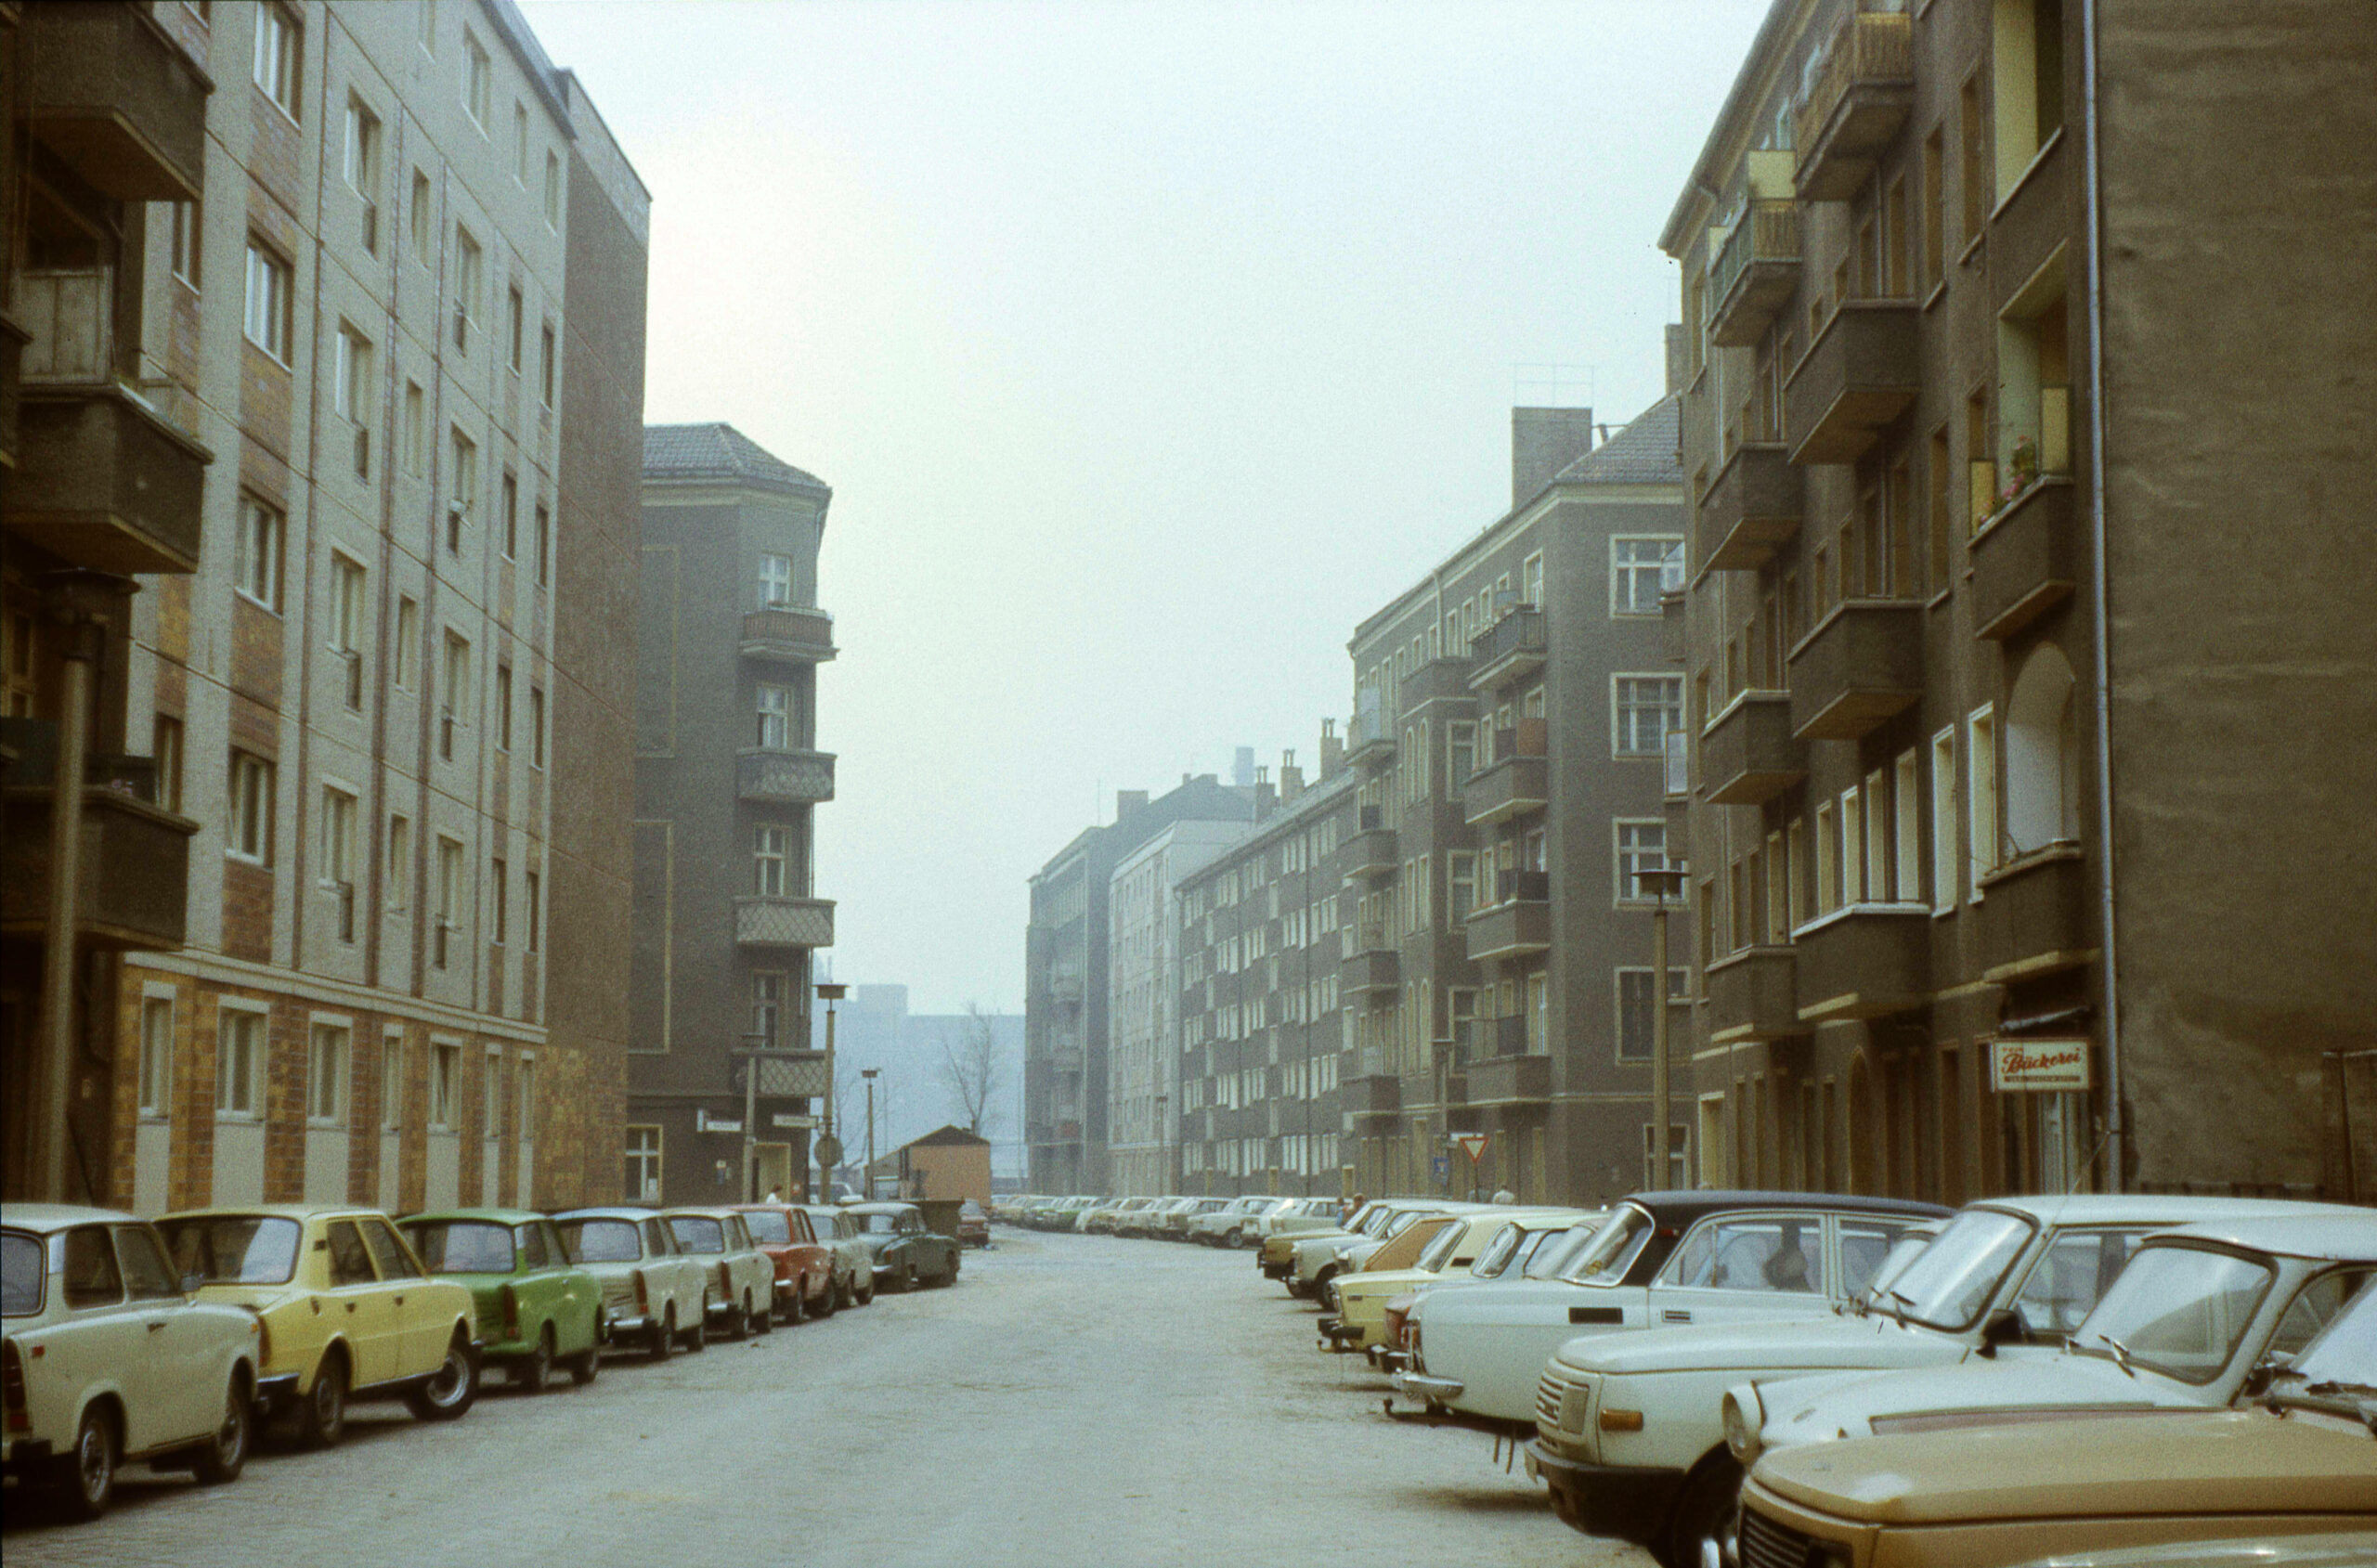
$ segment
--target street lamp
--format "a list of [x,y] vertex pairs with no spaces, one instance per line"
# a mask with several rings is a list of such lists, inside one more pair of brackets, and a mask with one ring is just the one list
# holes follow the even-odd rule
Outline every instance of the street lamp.
[[1169,1129],[1169,1108],[1171,1097],[1168,1093],[1156,1095],[1159,1141],[1160,1178],[1163,1191],[1167,1196],[1171,1194],[1174,1185],[1172,1178]]
[[864,1163],[862,1173],[864,1197],[870,1201],[875,1198],[875,1177],[873,1168],[875,1161],[875,1082],[880,1069],[862,1069],[862,1076],[864,1082],[867,1106],[867,1122]]
[[1670,1052],[1668,993],[1669,957],[1668,899],[1681,896],[1687,869],[1681,865],[1635,873],[1638,884],[1653,892],[1657,901],[1654,912],[1653,1050],[1654,1172],[1649,1186],[1654,1190],[1665,1190],[1670,1184]]
[[824,1190],[822,1196],[829,1200],[832,1195],[832,1172],[841,1162],[842,1153],[835,1124],[836,1061],[834,1004],[847,996],[848,985],[840,982],[817,982],[813,988],[816,997],[825,1003],[826,1019],[825,1055],[825,1093],[823,1098],[822,1134],[815,1146]]

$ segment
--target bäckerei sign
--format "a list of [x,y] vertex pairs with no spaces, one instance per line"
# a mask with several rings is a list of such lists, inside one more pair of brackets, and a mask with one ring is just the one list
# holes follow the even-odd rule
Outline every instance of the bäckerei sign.
[[1991,1042],[1993,1087],[1998,1092],[2081,1092],[2091,1088],[2091,1042],[2085,1038],[1995,1039]]

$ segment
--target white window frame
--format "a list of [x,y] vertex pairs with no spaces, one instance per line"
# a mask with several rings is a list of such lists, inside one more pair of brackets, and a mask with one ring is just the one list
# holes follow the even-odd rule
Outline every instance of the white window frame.
[[451,1134],[459,1129],[455,1119],[460,1108],[462,1045],[458,1042],[433,1037],[428,1063],[429,1075],[427,1114],[428,1131]]
[[665,1160],[665,1130],[657,1124],[629,1124],[624,1128],[623,1168],[628,1161],[634,1162],[637,1177],[634,1189],[622,1194],[623,1199],[632,1202],[656,1202],[660,1199]]
[[272,614],[279,615],[286,528],[285,513],[249,491],[240,491],[240,520],[235,535],[234,591]]
[[1983,878],[1998,867],[1998,792],[1996,772],[1998,749],[1994,706],[1986,703],[1968,716],[1966,823],[1969,881],[1968,901],[1979,904],[1984,897]]
[[[1619,817],[1611,820],[1614,902],[1624,907],[1658,903],[1657,895],[1641,890],[1638,875],[1644,870],[1665,870],[1671,865],[1667,850],[1666,836],[1667,823],[1664,817]],[[1655,867],[1640,860],[1640,845],[1630,848],[1627,841],[1628,829],[1656,828],[1660,836],[1659,862]],[[1687,900],[1681,896],[1670,901],[1670,907],[1682,908]]]
[[273,862],[277,784],[274,761],[236,747],[231,751],[227,771],[225,848],[227,858],[267,867]]
[[382,1043],[380,1123],[383,1132],[400,1132],[402,1128],[405,1093],[405,1034],[400,1028],[383,1029]]
[[[1610,745],[1614,760],[1652,760],[1665,766],[1667,732],[1682,727],[1685,698],[1682,675],[1658,671],[1617,671],[1610,674]],[[1673,716],[1660,722],[1654,744],[1646,749],[1629,749],[1623,743],[1627,727],[1625,716],[1629,711],[1639,711],[1641,705],[1629,706],[1625,700],[1628,682],[1654,682],[1673,693],[1673,702],[1658,705]]]
[[255,6],[252,80],[256,88],[292,123],[296,122],[301,90],[299,78],[302,56],[302,23],[276,0]]
[[466,26],[463,31],[464,57],[461,87],[461,103],[472,123],[483,136],[487,136],[487,121],[491,112],[491,58],[472,29]]
[[774,552],[761,552],[758,559],[757,585],[759,608],[788,608],[793,604],[796,583],[795,561],[791,555]]
[[291,366],[293,330],[294,266],[251,234],[247,242],[243,329],[245,339],[284,367]]
[[[269,1009],[263,1004],[225,998],[218,1004],[215,1102],[216,1120],[251,1122],[262,1121],[265,1082],[270,1049]],[[235,1076],[226,1073],[235,1036],[240,1043],[241,1072]]]
[[[308,1020],[307,1064],[305,1111],[307,1127],[331,1129],[346,1127],[351,1102],[352,1020],[317,1015]],[[324,1070],[326,1062],[329,1068],[327,1084]]]
[[[1680,535],[1613,535],[1610,538],[1610,584],[1609,613],[1612,618],[1641,618],[1663,614],[1660,599],[1668,577],[1667,563],[1684,541]],[[1640,575],[1647,570],[1653,590],[1647,608],[1638,604]],[[1652,544],[1658,548],[1654,558],[1628,547]]]
[[788,686],[761,681],[755,688],[755,745],[762,749],[779,751],[792,749],[793,689]]
[[171,989],[144,991],[140,1000],[137,1108],[140,1119],[147,1121],[171,1121],[178,998]]
[[1958,869],[1961,862],[1957,842],[1962,810],[1959,784],[1956,727],[1952,724],[1932,735],[1930,755],[1931,903],[1935,914],[1949,914],[1957,907],[1959,888]]

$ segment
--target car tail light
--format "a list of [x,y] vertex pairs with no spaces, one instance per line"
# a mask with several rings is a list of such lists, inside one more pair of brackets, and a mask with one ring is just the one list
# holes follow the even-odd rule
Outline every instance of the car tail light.
[[513,1287],[507,1284],[500,1288],[504,1339],[509,1341],[520,1338],[520,1324],[517,1296]]
[[632,1276],[636,1303],[640,1315],[649,1315],[649,1299],[646,1279],[643,1271],[637,1269]]
[[29,1431],[31,1423],[27,1406],[26,1385],[22,1363],[17,1345],[12,1341],[6,1341],[4,1359],[0,1359],[0,1392],[5,1392],[6,1427],[13,1432]]

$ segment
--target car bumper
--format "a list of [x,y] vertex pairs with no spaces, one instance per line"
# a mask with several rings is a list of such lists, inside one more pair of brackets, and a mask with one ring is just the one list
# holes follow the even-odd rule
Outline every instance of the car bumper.
[[1405,1370],[1396,1372],[1391,1378],[1392,1386],[1405,1397],[1429,1404],[1447,1404],[1460,1397],[1465,1389],[1465,1384],[1458,1380]]
[[1284,1281],[1292,1276],[1295,1272],[1292,1263],[1277,1263],[1264,1262],[1259,1265],[1261,1274],[1268,1278]]
[[1323,1316],[1317,1322],[1319,1348],[1341,1352],[1357,1348],[1364,1333],[1363,1326],[1346,1323],[1340,1317]]
[[32,1476],[45,1472],[54,1457],[53,1444],[47,1439],[24,1438],[9,1442],[6,1446],[5,1459],[0,1459],[0,1472],[11,1476]]
[[1525,1445],[1525,1465],[1529,1475],[1547,1484],[1555,1515],[1574,1529],[1594,1536],[1614,1536],[1637,1544],[1648,1544],[1657,1536],[1668,1519],[1686,1472],[1664,1468],[1601,1466],[1553,1454],[1539,1437]]
[[655,1320],[646,1314],[628,1316],[613,1316],[606,1319],[603,1338],[605,1343],[615,1343],[624,1339],[633,1339],[646,1335],[656,1328]]
[[294,1406],[298,1398],[300,1377],[295,1371],[262,1377],[257,1380],[253,1404],[259,1416],[269,1419]]
[[1383,1372],[1392,1374],[1402,1372],[1409,1364],[1408,1353],[1380,1345],[1367,1346],[1364,1354],[1373,1366]]

